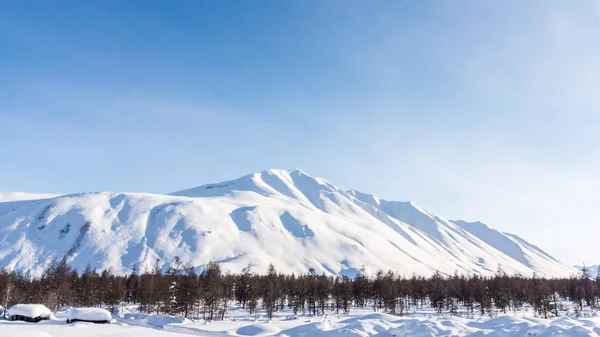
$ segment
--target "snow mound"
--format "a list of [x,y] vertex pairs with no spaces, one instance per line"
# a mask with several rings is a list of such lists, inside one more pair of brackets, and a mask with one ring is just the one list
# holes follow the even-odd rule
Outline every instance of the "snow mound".
[[146,327],[157,328],[161,329],[170,324],[175,324],[188,323],[191,321],[186,318],[178,316],[174,316],[155,314],[126,313],[122,317],[121,323],[125,323],[129,325]]
[[8,309],[8,316],[23,316],[32,318],[39,317],[44,318],[52,316],[52,312],[46,306],[39,304],[17,304]]
[[264,324],[257,324],[253,325],[245,326],[236,330],[236,334],[243,336],[265,336],[274,335],[280,332],[282,330],[270,324],[266,323]]
[[67,319],[70,321],[76,320],[85,321],[96,321],[100,322],[105,321],[109,321],[113,318],[110,312],[104,309],[100,308],[73,308],[68,311]]

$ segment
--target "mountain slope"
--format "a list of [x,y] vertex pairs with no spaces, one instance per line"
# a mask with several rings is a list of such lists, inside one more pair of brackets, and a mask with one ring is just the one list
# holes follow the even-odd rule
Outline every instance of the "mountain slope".
[[313,177],[299,170],[267,170],[222,183],[206,185],[166,195],[130,193],[88,193],[61,196],[51,199],[0,203],[0,268],[5,267],[31,271],[33,275],[40,275],[50,259],[66,256],[71,264],[82,271],[88,262],[97,269],[112,268],[115,272],[126,273],[135,265],[142,270],[150,269],[158,258],[165,267],[176,255],[185,262],[201,268],[212,261],[219,262],[224,269],[236,272],[248,269],[262,273],[271,262],[282,272],[305,273],[310,267],[319,272],[353,276],[364,265],[369,272],[392,269],[405,275],[420,274],[426,275],[438,271],[450,275],[456,273],[492,274],[500,263],[507,272],[528,275],[534,272],[555,276],[566,276],[575,270],[554,260],[541,262],[543,254],[532,254],[524,261],[499,250],[464,228],[410,203],[389,202],[355,191],[346,193],[324,179]]
[[[384,200],[372,195],[353,190],[348,192],[358,199],[377,207],[389,215],[425,233],[439,243],[453,255],[462,261],[476,257],[478,262],[497,261],[496,265],[491,268],[490,263],[480,265],[490,271],[495,271],[499,263],[503,267],[508,263],[512,264],[516,262],[532,270],[549,275],[568,275],[575,272],[571,267],[561,263],[537,247],[515,235],[506,233],[502,233],[479,222],[471,223],[463,221],[450,221],[442,218],[410,202],[400,202]],[[508,262],[500,260],[498,256],[508,257]]]
[[[551,274],[562,274],[561,270],[566,269],[564,265],[536,246],[513,234],[500,232],[486,225],[479,222],[468,222],[456,219],[455,223],[472,234],[495,248],[505,254],[534,270],[557,270]],[[566,271],[573,271],[569,267]]]

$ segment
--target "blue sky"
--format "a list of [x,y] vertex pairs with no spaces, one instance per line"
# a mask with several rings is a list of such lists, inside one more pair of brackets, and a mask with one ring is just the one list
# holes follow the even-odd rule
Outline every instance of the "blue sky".
[[344,189],[354,188],[396,200],[412,200],[444,216],[484,221],[495,227],[520,234],[570,263],[598,263],[595,235],[575,239],[572,231],[600,235],[599,218],[592,213],[597,206],[600,175],[600,11],[599,2],[445,1],[262,1],[5,1],[0,6],[0,144],[3,159],[0,168],[0,190],[59,193],[108,190],[162,193],[229,179],[268,168],[297,168],[326,178]]

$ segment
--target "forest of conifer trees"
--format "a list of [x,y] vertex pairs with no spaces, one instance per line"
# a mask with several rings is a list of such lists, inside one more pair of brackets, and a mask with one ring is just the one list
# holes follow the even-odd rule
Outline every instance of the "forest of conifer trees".
[[224,273],[218,264],[211,262],[203,272],[197,273],[195,268],[184,264],[176,257],[167,271],[162,270],[158,260],[153,270],[139,273],[134,269],[130,275],[115,275],[107,270],[100,272],[88,268],[80,273],[70,267],[65,259],[51,263],[40,278],[33,278],[26,274],[0,270],[0,304],[5,308],[18,303],[41,303],[55,311],[67,307],[93,307],[100,306],[115,310],[122,305],[136,305],[140,312],[175,315],[210,320],[222,320],[231,306],[238,306],[253,314],[262,309],[270,319],[274,312],[286,308],[291,309],[294,314],[320,315],[330,312],[345,313],[357,307],[368,307],[376,311],[400,315],[419,308],[428,307],[440,313],[471,315],[491,315],[495,312],[506,312],[519,310],[527,304],[538,316],[546,318],[558,316],[565,311],[564,304],[568,302],[573,314],[577,314],[587,307],[596,308],[600,305],[600,279],[591,279],[585,269],[578,275],[562,279],[507,275],[500,266],[494,276],[463,275],[445,276],[437,273],[429,277],[404,277],[391,271],[367,275],[363,270],[354,278],[320,275],[311,270],[301,275],[287,275],[278,273],[272,265],[264,276],[249,272],[237,274]]

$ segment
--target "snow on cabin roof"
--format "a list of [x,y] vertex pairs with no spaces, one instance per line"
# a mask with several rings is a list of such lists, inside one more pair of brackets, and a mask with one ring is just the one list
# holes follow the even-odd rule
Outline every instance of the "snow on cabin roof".
[[52,312],[45,306],[41,304],[17,304],[8,309],[8,315],[11,316],[16,315],[28,317],[32,318],[39,317],[48,317],[52,315]]

